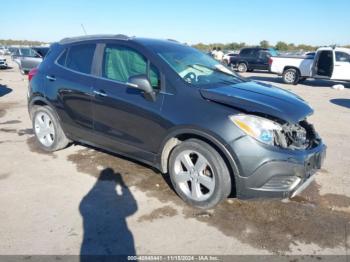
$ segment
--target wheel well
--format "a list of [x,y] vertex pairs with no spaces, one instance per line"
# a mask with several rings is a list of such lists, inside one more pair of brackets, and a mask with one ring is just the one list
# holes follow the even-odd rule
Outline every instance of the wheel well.
[[32,117],[32,110],[33,106],[47,106],[48,104],[41,100],[37,100],[33,102],[32,102],[30,106],[29,111],[30,117]]
[[284,72],[289,69],[294,69],[299,73],[297,74],[301,75],[300,69],[296,67],[292,66],[286,66],[283,71]]
[[186,134],[180,134],[168,139],[163,148],[161,156],[161,172],[166,173],[168,172],[168,169],[169,157],[172,151],[176,146],[185,141],[189,139],[193,139],[194,138],[202,141],[205,142],[214,148],[220,155],[223,159],[230,173],[232,186],[231,184],[232,191],[231,195],[236,195],[235,173],[231,165],[229,160],[226,156],[224,152],[213,142],[209,139],[200,135],[188,133],[184,133]]

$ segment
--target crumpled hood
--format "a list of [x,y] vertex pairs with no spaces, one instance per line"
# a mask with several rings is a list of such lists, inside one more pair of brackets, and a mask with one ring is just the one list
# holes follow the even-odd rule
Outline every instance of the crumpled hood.
[[200,89],[201,95],[206,99],[244,110],[251,113],[265,114],[276,117],[291,123],[297,123],[313,113],[313,110],[303,99],[292,93],[271,85],[251,81],[242,83],[230,85],[220,86],[212,88],[204,88]]

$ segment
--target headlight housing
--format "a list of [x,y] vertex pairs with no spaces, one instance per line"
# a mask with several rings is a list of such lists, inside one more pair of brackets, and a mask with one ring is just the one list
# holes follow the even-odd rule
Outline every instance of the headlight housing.
[[271,145],[275,145],[274,144],[275,131],[281,131],[282,127],[278,123],[271,120],[265,118],[252,115],[240,114],[236,115],[232,115],[229,117],[231,121],[245,133],[250,136],[263,143]]

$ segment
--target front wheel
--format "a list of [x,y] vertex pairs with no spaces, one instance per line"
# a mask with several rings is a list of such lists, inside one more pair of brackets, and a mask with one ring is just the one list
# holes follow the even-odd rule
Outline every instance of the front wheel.
[[292,84],[295,85],[299,82],[300,76],[299,71],[293,68],[291,68],[284,71],[282,76],[284,83],[288,84]]
[[169,168],[170,178],[173,186],[178,195],[186,202],[191,205],[196,207],[205,209],[214,207],[217,204],[224,199],[227,198],[231,191],[231,179],[229,171],[223,159],[217,151],[205,142],[197,139],[190,139],[183,142],[172,151],[169,161]]

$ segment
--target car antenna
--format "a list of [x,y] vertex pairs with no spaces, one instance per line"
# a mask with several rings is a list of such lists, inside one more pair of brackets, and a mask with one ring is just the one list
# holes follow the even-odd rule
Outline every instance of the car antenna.
[[87,34],[87,33],[83,24],[81,24],[81,26],[85,34],[86,36]]

